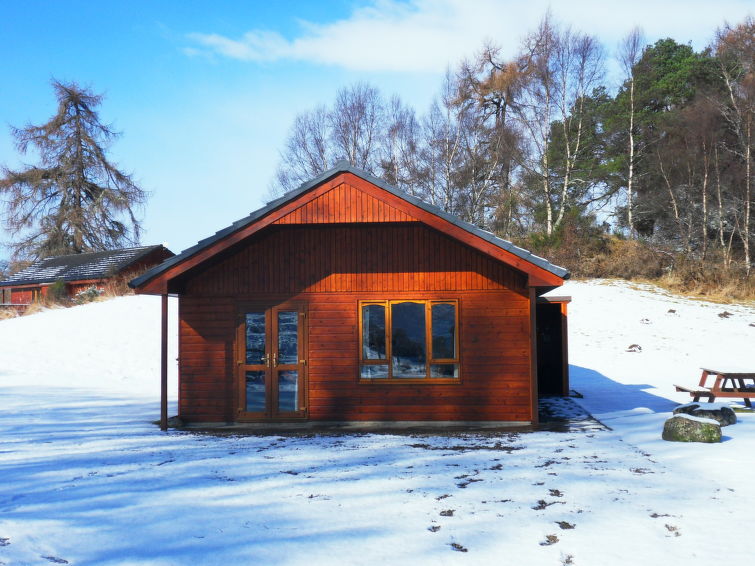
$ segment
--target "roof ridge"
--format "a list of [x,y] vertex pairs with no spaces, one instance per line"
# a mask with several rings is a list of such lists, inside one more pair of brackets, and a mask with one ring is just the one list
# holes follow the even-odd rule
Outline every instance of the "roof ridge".
[[49,259],[61,258],[70,257],[75,257],[92,254],[101,253],[128,251],[133,250],[144,249],[152,247],[157,247],[162,244],[157,244],[155,245],[140,246],[136,246],[125,248],[117,248],[113,249],[92,251],[76,253],[64,254],[52,256],[47,256],[39,259],[34,262],[43,261]]

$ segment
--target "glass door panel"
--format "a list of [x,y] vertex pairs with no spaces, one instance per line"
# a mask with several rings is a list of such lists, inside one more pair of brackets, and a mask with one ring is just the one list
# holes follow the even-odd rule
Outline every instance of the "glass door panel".
[[246,364],[262,364],[265,362],[266,346],[266,318],[264,312],[256,312],[254,313],[247,313],[245,316],[246,323],[245,327],[246,343]]
[[239,359],[239,410],[242,417],[254,420],[300,417],[305,416],[304,373],[305,363],[303,341],[303,328],[304,312],[298,308],[272,307],[242,313],[238,337]]
[[283,370],[278,372],[278,412],[293,412],[298,411],[299,383],[299,372],[296,370]]
[[243,335],[242,342],[243,350],[238,363],[240,367],[240,410],[247,413],[255,413],[261,416],[267,412],[270,376],[268,371],[269,361],[268,348],[269,340],[268,333],[269,329],[268,316],[264,310],[243,313]]
[[264,412],[266,409],[266,380],[265,371],[261,370],[245,371],[245,410],[248,412]]
[[300,320],[301,316],[299,310],[275,309],[274,312],[276,343],[276,350],[273,354],[273,370],[276,393],[275,409],[278,413],[285,414],[297,413],[301,410],[300,395],[301,391],[300,380],[301,375],[300,368],[301,353],[300,348]]
[[285,365],[298,364],[298,323],[299,313],[295,311],[278,311],[278,323],[277,327],[278,339],[278,364]]

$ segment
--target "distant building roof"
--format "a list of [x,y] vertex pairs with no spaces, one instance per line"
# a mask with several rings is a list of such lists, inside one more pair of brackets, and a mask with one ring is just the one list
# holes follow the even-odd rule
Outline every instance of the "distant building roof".
[[175,255],[161,245],[154,245],[129,248],[51,257],[39,260],[22,270],[10,276],[4,281],[0,282],[0,286],[5,286],[44,283],[49,283],[61,279],[65,281],[70,281],[107,278],[121,272],[133,264],[146,257],[157,250],[164,249],[166,258]]

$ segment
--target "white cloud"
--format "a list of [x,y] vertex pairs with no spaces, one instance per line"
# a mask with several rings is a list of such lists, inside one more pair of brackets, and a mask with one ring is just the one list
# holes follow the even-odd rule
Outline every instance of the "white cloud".
[[203,34],[197,33],[189,34],[189,38],[219,54],[236,59],[252,61],[269,61],[287,58],[297,58],[292,45],[276,32],[263,30],[254,30],[245,34],[241,40],[233,40],[217,34]]
[[322,24],[301,21],[301,34],[289,40],[274,30],[253,29],[238,40],[211,33],[193,33],[188,36],[191,41],[211,53],[243,61],[270,62],[287,60],[334,66],[357,71],[440,72],[463,57],[473,55],[486,39],[492,39],[502,47],[505,54],[513,54],[521,37],[535,26],[549,6],[557,19],[583,31],[598,35],[610,50],[633,25],[643,26],[649,41],[670,36],[681,42],[691,41],[696,48],[701,48],[710,40],[716,27],[726,19],[737,21],[753,10],[748,0],[720,0],[714,3],[708,0],[642,0],[615,2],[600,0],[528,0],[407,0],[374,0],[369,4],[354,10],[348,18]]

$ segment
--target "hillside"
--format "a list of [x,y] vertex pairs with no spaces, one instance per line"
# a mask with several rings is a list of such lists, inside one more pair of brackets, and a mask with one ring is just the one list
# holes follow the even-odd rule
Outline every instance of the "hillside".
[[[384,435],[220,436],[159,431],[151,422],[158,414],[159,300],[152,297],[129,297],[0,322],[0,479],[0,564],[412,564],[572,564],[592,566],[678,563],[707,565],[712,561],[750,562],[749,519],[754,501],[750,487],[755,458],[755,414],[739,413],[740,422],[726,429],[723,444],[689,445],[661,442],[659,430],[675,404],[689,399],[673,391],[673,382],[695,383],[701,364],[754,367],[755,309],[747,306],[718,305],[675,297],[651,287],[596,281],[570,283],[557,294],[570,294],[570,340],[572,387],[585,396],[578,401],[611,429],[599,431],[545,432],[495,435]],[[642,351],[627,352],[636,343]]]

